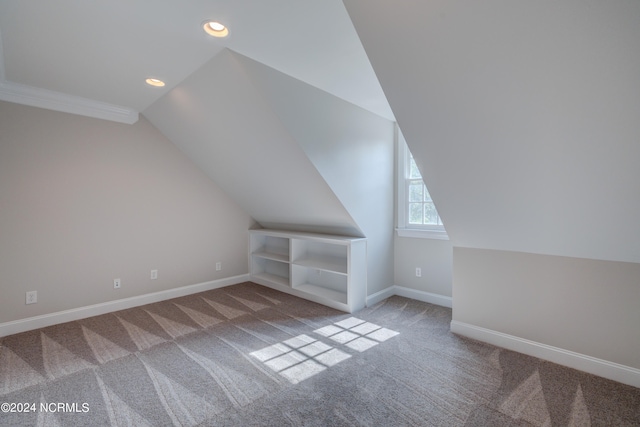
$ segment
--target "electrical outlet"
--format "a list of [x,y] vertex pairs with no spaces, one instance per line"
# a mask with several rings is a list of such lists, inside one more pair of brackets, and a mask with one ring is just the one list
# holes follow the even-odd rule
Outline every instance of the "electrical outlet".
[[421,277],[422,273],[421,275],[421,268],[419,267],[417,267],[415,271],[416,278],[417,277]]
[[117,278],[113,280],[114,289],[119,289],[121,286],[121,279],[119,278]]
[[26,304],[32,304],[37,303],[37,291],[30,291],[26,292]]
[[321,274],[321,270],[319,269],[314,269],[314,273],[316,276],[320,276]]
[[217,271],[221,271],[222,269],[222,263],[220,262],[216,262],[215,266],[216,270]]
[[151,280],[154,280],[158,278],[158,270],[151,270],[150,277]]

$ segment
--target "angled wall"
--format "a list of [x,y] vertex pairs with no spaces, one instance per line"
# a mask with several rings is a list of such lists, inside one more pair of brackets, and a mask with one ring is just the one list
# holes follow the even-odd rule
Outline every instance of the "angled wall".
[[288,132],[300,146],[326,182],[367,238],[368,258],[368,295],[373,294],[393,285],[393,270],[394,136],[393,123],[388,120],[244,56],[235,55]]
[[[582,304],[600,307],[601,329],[626,332],[629,322],[638,321],[627,301],[637,301],[640,276],[632,265],[640,263],[639,200],[640,116],[640,51],[636,48],[640,33],[640,3],[621,0],[603,2],[573,0],[561,2],[546,0],[534,2],[501,0],[450,2],[344,0],[346,6],[410,148],[416,158],[454,246],[453,321],[564,349],[639,369],[640,363],[630,353],[640,354],[640,339],[634,335],[597,333],[583,345],[576,345],[572,335],[576,328],[589,337],[590,322],[565,328],[564,320],[583,310]],[[534,327],[525,295],[536,299],[539,312],[551,320]],[[587,266],[598,271],[615,271],[609,278],[599,273],[582,282],[582,275],[566,273]],[[548,263],[546,256],[558,257],[548,278],[534,273]],[[519,258],[520,269],[510,267],[515,252],[529,254]],[[608,347],[619,347],[625,354],[608,352]],[[640,370],[633,373],[640,385]],[[473,263],[474,256],[487,262]],[[475,248],[472,256],[463,248]],[[587,264],[569,261],[578,258]]]
[[[604,3],[573,0],[560,3],[550,0],[534,2],[499,0],[480,2],[426,2],[411,0],[397,2],[346,0],[347,7],[409,145],[417,159],[454,245],[631,262],[640,262],[640,240],[633,230],[640,214],[640,200],[633,196],[638,193],[640,177],[639,159],[640,111],[640,54],[636,44],[640,36],[640,3],[621,0]],[[383,25],[394,30],[390,33],[378,30]]]
[[[84,307],[239,275],[247,274],[247,246],[246,231],[252,224],[251,218],[143,117],[132,126],[15,104],[0,101],[0,326],[28,318]],[[38,304],[25,305],[25,291],[38,291]],[[114,278],[121,278],[122,288],[113,290]],[[158,280],[150,280],[151,269],[159,270]],[[215,261],[222,261],[222,271],[215,271]]]
[[292,228],[340,233],[360,236],[362,232],[304,152],[255,87],[250,77],[233,53],[225,49],[170,92],[144,111],[144,115],[188,156],[253,218],[265,227],[278,227],[284,225]]

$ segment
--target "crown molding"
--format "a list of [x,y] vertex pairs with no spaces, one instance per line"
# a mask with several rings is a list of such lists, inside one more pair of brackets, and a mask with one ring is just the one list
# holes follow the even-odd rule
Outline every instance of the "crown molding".
[[132,109],[53,91],[15,83],[6,81],[0,81],[0,100],[73,114],[80,115],[123,123],[132,124],[136,123],[139,117],[139,113]]

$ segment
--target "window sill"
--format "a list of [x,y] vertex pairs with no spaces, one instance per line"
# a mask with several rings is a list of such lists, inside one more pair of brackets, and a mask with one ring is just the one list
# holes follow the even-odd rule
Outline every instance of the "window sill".
[[421,238],[427,239],[450,240],[446,232],[447,231],[434,230],[412,229],[404,228],[396,228],[397,235],[400,237]]

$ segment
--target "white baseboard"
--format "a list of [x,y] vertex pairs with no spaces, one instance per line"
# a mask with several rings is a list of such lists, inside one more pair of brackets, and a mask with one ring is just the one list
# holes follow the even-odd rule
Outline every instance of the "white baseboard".
[[452,298],[445,296],[408,288],[395,285],[397,286],[392,286],[367,297],[366,303],[367,307],[374,305],[383,300],[395,295],[417,300],[433,304],[450,308],[452,307]]
[[81,319],[161,301],[228,286],[249,281],[249,275],[245,274],[227,278],[146,294],[92,305],[13,321],[0,324],[0,337],[6,336],[53,325]]
[[370,296],[366,297],[366,306],[369,307],[374,305],[396,294],[394,291],[395,286],[391,286]]
[[445,307],[452,308],[452,299],[453,298],[441,295],[399,286],[394,286],[396,295],[417,300]]
[[600,359],[563,349],[532,341],[458,321],[451,321],[451,332],[457,334],[521,353],[542,359],[629,385],[640,388],[640,369],[635,368]]

